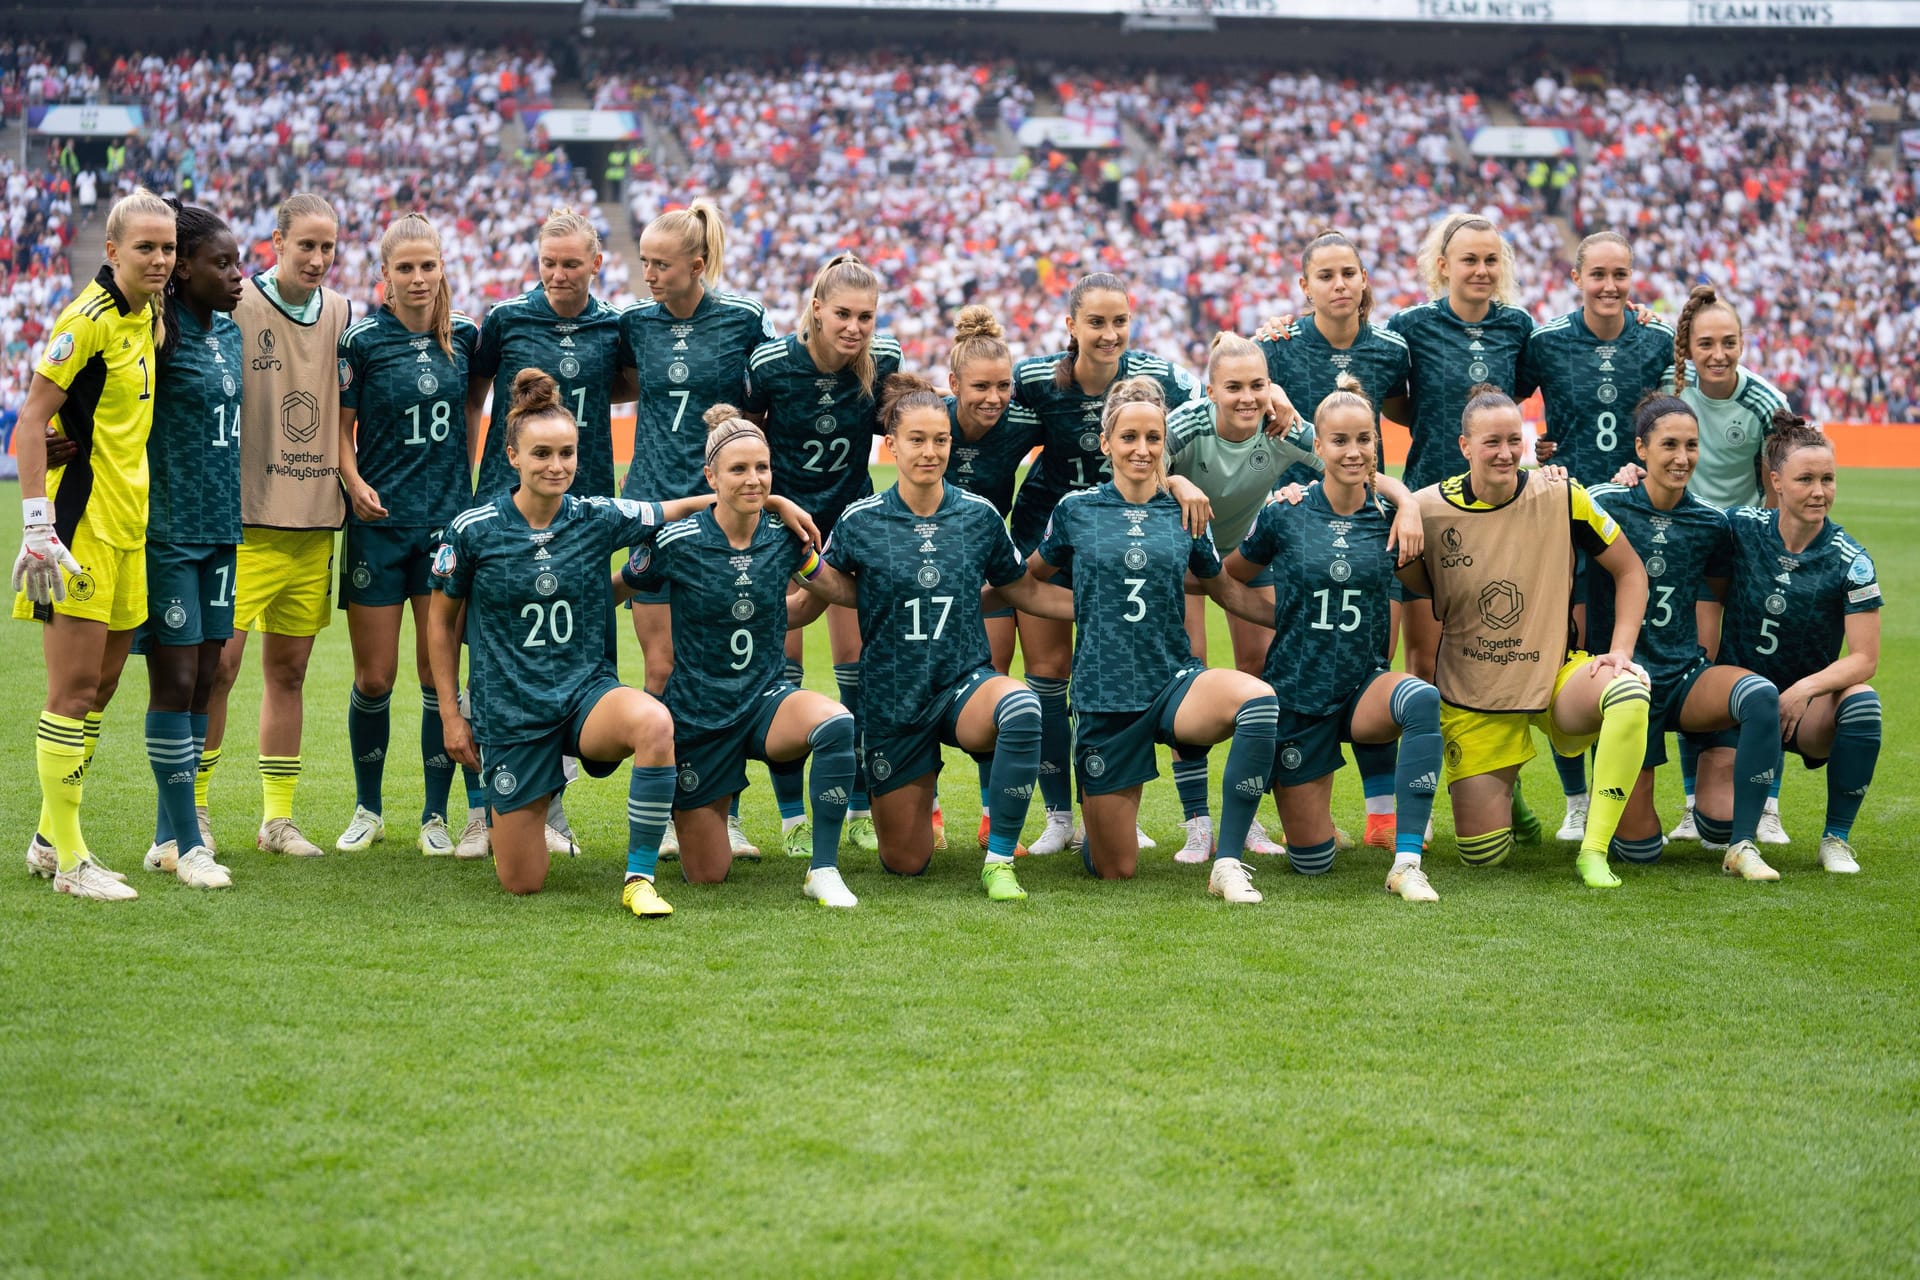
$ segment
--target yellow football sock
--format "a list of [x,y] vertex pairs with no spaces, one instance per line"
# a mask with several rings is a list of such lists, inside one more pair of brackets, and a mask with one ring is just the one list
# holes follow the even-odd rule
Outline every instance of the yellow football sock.
[[100,711],[88,711],[82,723],[82,728],[84,743],[84,752],[81,768],[82,778],[90,767],[98,745],[104,713]]
[[61,871],[71,871],[87,853],[79,827],[80,788],[86,752],[82,722],[43,710],[39,719],[36,738],[36,765],[43,796],[41,833],[55,845]]
[[197,807],[206,808],[208,804],[211,777],[221,758],[221,747],[205,748],[201,753],[194,784],[194,802]]
[[1647,687],[1634,677],[1622,675],[1611,681],[1600,696],[1602,728],[1595,744],[1593,774],[1586,827],[1581,849],[1605,857],[1641,770],[1646,748],[1650,701]]
[[293,798],[302,763],[301,757],[263,757],[258,763],[263,793],[263,824],[278,819],[291,819],[293,815]]

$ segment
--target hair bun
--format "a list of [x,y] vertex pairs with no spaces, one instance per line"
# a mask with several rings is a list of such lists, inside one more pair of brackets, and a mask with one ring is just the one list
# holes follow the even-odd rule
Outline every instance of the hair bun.
[[542,369],[529,367],[521,370],[513,380],[511,414],[522,417],[532,414],[542,414],[563,408],[557,382]]
[[702,422],[710,429],[718,428],[735,419],[742,417],[741,411],[730,403],[715,403],[702,414]]
[[979,304],[971,304],[961,309],[954,319],[954,336],[956,343],[978,338],[1002,338],[1005,332],[993,311],[989,307]]

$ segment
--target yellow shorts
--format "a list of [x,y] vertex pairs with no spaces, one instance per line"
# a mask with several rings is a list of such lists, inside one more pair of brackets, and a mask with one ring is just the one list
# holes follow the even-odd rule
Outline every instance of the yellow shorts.
[[128,631],[145,623],[148,612],[145,546],[129,550],[113,547],[97,539],[83,515],[68,549],[82,567],[81,574],[63,574],[67,597],[61,602],[36,608],[22,591],[16,595],[13,610],[14,618],[49,620],[53,613],[106,624],[111,631]]
[[[1536,728],[1546,735],[1556,755],[1571,757],[1584,753],[1598,737],[1598,731],[1572,737],[1555,727],[1551,710],[1535,713],[1492,713],[1465,709],[1442,702],[1440,718],[1446,771],[1450,780],[1477,776],[1524,764],[1536,756],[1531,731]],[[1584,651],[1571,651],[1554,679],[1553,698],[1557,700],[1566,683],[1592,656]]]
[[333,604],[330,593],[335,535],[333,530],[287,530],[247,527],[243,543],[236,550],[236,590],[234,628],[290,636],[315,636],[330,623]]

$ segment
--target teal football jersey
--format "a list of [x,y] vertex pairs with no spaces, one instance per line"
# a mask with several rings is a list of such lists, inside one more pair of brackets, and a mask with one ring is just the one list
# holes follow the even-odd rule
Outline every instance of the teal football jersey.
[[512,401],[512,382],[524,368],[539,368],[558,381],[561,398],[580,426],[578,469],[571,491],[578,496],[611,496],[616,492],[612,443],[610,394],[620,358],[620,311],[607,302],[591,297],[579,316],[564,319],[553,310],[541,285],[496,305],[487,314],[472,361],[471,377],[492,379],[493,417],[483,448],[475,494],[484,497],[519,483],[505,456],[505,414]]
[[437,585],[450,598],[468,601],[464,633],[469,652],[469,685],[476,738],[483,744],[506,745],[524,742],[555,729],[581,688],[603,678],[617,678],[616,632],[609,566],[614,553],[651,541],[661,528],[661,510],[655,504],[568,495],[546,529],[532,529],[507,492],[455,516],[433,561]]
[[1005,517],[1012,509],[1015,478],[1027,455],[1039,445],[1041,434],[1037,418],[1022,406],[1010,404],[998,423],[977,439],[967,441],[958,422],[955,397],[945,397],[952,442],[946,480],[987,499]]
[[[468,468],[465,401],[470,359],[479,338],[479,328],[463,314],[453,314],[450,357],[432,334],[413,333],[384,307],[345,330],[339,342],[341,408],[356,411],[356,458],[361,477],[376,490],[389,515],[378,524],[393,528],[440,528],[466,505]],[[348,521],[359,522],[349,505]]]
[[1298,505],[1278,502],[1263,507],[1238,550],[1248,562],[1270,566],[1275,583],[1275,637],[1268,650],[1263,676],[1274,688],[1280,705],[1304,715],[1323,716],[1336,711],[1383,663],[1392,643],[1390,604],[1396,557],[1386,548],[1396,508],[1368,500],[1351,516],[1334,512],[1317,482]]
[[784,673],[788,580],[806,557],[801,542],[775,515],[763,514],[746,549],[734,548],[709,509],[666,526],[652,542],[635,548],[623,575],[628,585],[644,592],[667,591],[674,633],[679,639],[664,698],[679,733],[698,734],[724,728],[753,713],[753,700]]
[[1180,504],[1162,490],[1140,505],[1126,500],[1110,483],[1064,496],[1056,505],[1038,550],[1048,565],[1071,570],[1076,618],[1072,672],[1074,705],[1091,713],[1144,709],[1182,667],[1195,663],[1185,625],[1185,573],[1208,579],[1221,572],[1221,562],[1210,535],[1194,538],[1184,530]]
[[1645,393],[1660,384],[1663,371],[1671,367],[1675,334],[1661,321],[1642,322],[1629,313],[1622,333],[1616,339],[1602,340],[1591,332],[1580,309],[1536,327],[1524,348],[1518,376],[1517,400],[1537,388],[1542,392],[1546,438],[1557,445],[1551,461],[1566,468],[1575,479],[1588,486],[1609,483],[1624,463],[1635,461],[1634,407]]
[[1287,339],[1268,339],[1258,343],[1266,357],[1269,379],[1278,384],[1303,418],[1313,419],[1320,403],[1337,389],[1337,380],[1343,375],[1353,376],[1376,407],[1375,421],[1378,426],[1378,406],[1386,400],[1405,393],[1411,363],[1406,340],[1384,325],[1370,324],[1362,326],[1354,342],[1347,348],[1336,348],[1323,337],[1312,314],[1291,323]]
[[704,476],[705,411],[718,402],[741,405],[746,393],[746,368],[753,351],[776,337],[761,303],[730,292],[707,290],[689,318],[676,318],[664,305],[650,300],[631,305],[622,315],[622,363],[638,369],[639,387],[632,463],[622,490],[626,496],[659,500],[709,492]]
[[[1064,352],[1022,359],[1013,370],[1015,403],[1036,415],[1042,432],[1042,451],[1036,466],[1029,472],[1015,501],[1012,524],[1016,545],[1028,550],[1037,544],[1056,503],[1063,494],[1100,485],[1111,478],[1111,469],[1100,449],[1100,428],[1107,394],[1087,395],[1073,382],[1062,388],[1056,381],[1056,371]],[[1128,349],[1122,354],[1115,380],[1149,376],[1161,385],[1170,415],[1178,406],[1201,396],[1201,388],[1186,370],[1152,354]]]
[[868,468],[873,438],[881,433],[877,397],[887,377],[901,368],[899,343],[888,335],[875,335],[870,345],[875,367],[872,396],[865,392],[851,368],[824,374],[815,364],[801,338],[793,334],[761,345],[749,359],[745,409],[764,415],[777,491],[806,509],[825,536],[849,504],[873,492]]
[[1395,313],[1387,327],[1406,341],[1410,359],[1408,389],[1412,405],[1411,444],[1402,480],[1411,491],[1440,482],[1458,469],[1462,460],[1457,445],[1469,391],[1475,385],[1486,382],[1512,395],[1518,388],[1518,367],[1522,351],[1535,325],[1525,310],[1495,302],[1484,320],[1472,324],[1458,318],[1445,297]]
[[1284,437],[1271,438],[1259,431],[1245,441],[1229,441],[1217,432],[1217,407],[1211,399],[1204,398],[1181,405],[1168,421],[1167,464],[1169,473],[1191,479],[1213,504],[1211,532],[1217,546],[1235,546],[1240,542],[1283,475],[1296,465],[1318,474],[1324,467],[1312,449],[1313,426],[1302,418]]
[[1829,519],[1809,546],[1795,555],[1787,552],[1778,533],[1778,510],[1743,508],[1730,513],[1734,570],[1723,629],[1722,660],[1761,673],[1783,691],[1801,679],[1828,666],[1841,655],[1847,616],[1881,609],[1883,600],[1873,560],[1840,526]]
[[240,517],[239,446],[243,349],[241,329],[228,314],[213,311],[211,328],[203,328],[183,305],[176,310],[179,331],[173,349],[160,361],[153,402],[153,426],[147,442],[150,484],[148,538],[156,543],[238,545],[243,535]]
[[[1633,659],[1647,671],[1656,691],[1668,689],[1706,654],[1698,636],[1695,603],[1705,578],[1729,579],[1732,569],[1731,537],[1725,513],[1686,494],[1672,511],[1655,509],[1644,486],[1626,487],[1605,483],[1591,488],[1589,496],[1613,518],[1642,560],[1650,584],[1646,611]],[[1596,566],[1587,572],[1587,632],[1590,650],[1605,650],[1614,627],[1614,588],[1611,576]]]
[[908,508],[895,487],[855,503],[845,511],[829,539],[823,556],[834,568],[856,579],[861,640],[862,731],[870,736],[889,736],[897,729],[927,725],[945,711],[941,696],[991,659],[980,607],[982,584],[1001,586],[1019,579],[1025,571],[1000,514],[988,500],[947,483],[938,509],[924,518]]
[[[1760,476],[1765,437],[1774,431],[1773,413],[1789,408],[1785,394],[1767,380],[1743,368],[1739,370],[1733,395],[1723,400],[1709,397],[1697,386],[1697,371],[1690,362],[1680,397],[1694,410],[1699,423],[1699,458],[1688,488],[1698,498],[1724,510],[1761,505],[1763,492]],[[1671,387],[1674,373],[1671,366],[1662,374],[1662,383]]]

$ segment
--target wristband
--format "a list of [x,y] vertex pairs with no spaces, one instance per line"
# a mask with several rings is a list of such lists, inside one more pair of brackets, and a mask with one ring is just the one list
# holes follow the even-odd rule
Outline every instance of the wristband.
[[24,498],[22,506],[23,518],[23,526],[49,525],[53,523],[49,500],[44,497],[39,498]]
[[796,576],[806,581],[812,581],[819,573],[823,563],[817,551],[810,550],[807,558],[796,571]]

